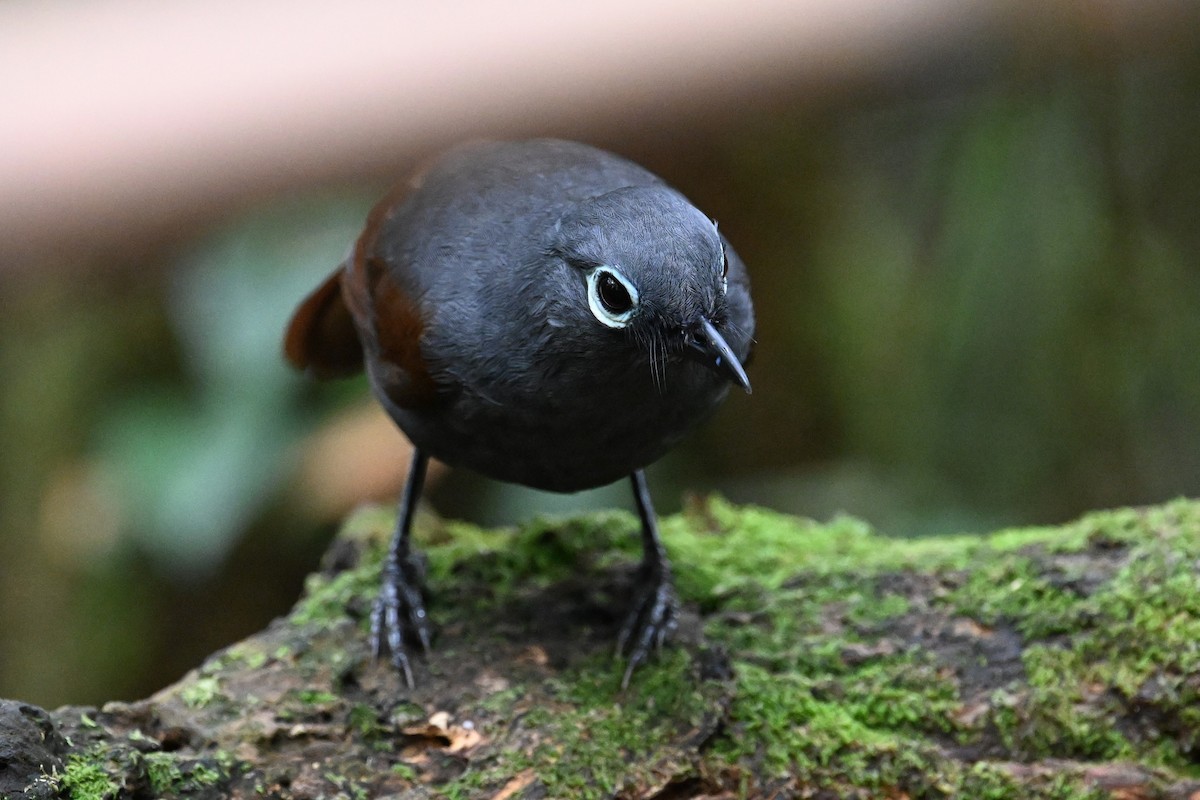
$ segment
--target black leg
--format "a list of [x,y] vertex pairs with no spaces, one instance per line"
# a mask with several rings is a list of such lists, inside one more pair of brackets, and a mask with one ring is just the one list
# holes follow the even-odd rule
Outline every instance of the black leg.
[[660,538],[656,519],[643,470],[637,470],[630,477],[641,523],[644,555],[638,578],[634,605],[618,636],[617,655],[628,654],[628,664],[622,680],[622,689],[627,688],[633,671],[648,658],[652,648],[658,649],[677,627],[677,601],[673,590],[670,564]]
[[420,450],[415,450],[399,506],[396,526],[382,573],[382,585],[371,614],[371,638],[374,657],[379,659],[385,647],[390,651],[392,664],[402,672],[409,688],[414,686],[413,675],[403,640],[406,632],[416,638],[427,656],[430,650],[430,628],[421,593],[419,568],[414,561],[409,541],[412,520],[423,486],[428,459]]

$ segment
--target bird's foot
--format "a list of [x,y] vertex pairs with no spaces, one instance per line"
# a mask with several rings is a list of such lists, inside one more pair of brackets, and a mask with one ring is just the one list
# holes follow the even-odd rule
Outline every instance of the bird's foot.
[[386,648],[390,653],[391,664],[403,675],[409,689],[414,688],[414,679],[404,640],[406,634],[417,641],[426,655],[430,653],[431,631],[420,588],[422,571],[410,553],[396,559],[390,559],[385,563],[380,591],[372,609],[371,620],[371,640],[374,659],[379,659]]
[[628,660],[621,684],[622,691],[627,688],[634,670],[647,660],[652,650],[658,651],[677,628],[678,603],[673,586],[671,572],[665,564],[643,564],[639,574],[633,606],[623,625],[618,637],[616,651],[618,657],[627,656]]

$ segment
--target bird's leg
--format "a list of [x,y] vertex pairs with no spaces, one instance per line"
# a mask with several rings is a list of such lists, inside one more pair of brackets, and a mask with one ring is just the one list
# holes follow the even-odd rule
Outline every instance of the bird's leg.
[[657,650],[677,627],[677,601],[673,587],[670,564],[660,538],[656,519],[643,470],[638,469],[630,477],[641,523],[644,554],[638,577],[634,605],[621,629],[617,643],[617,655],[628,654],[628,664],[622,680],[622,689],[627,687],[633,671],[648,658],[652,647]]
[[409,659],[404,646],[405,632],[416,638],[427,656],[430,650],[430,628],[421,593],[419,567],[409,546],[411,524],[425,478],[428,456],[415,448],[413,458],[399,505],[396,526],[382,573],[382,584],[371,613],[371,639],[374,658],[378,659],[386,648],[390,651],[392,664],[402,672],[409,689],[413,688],[414,681]]

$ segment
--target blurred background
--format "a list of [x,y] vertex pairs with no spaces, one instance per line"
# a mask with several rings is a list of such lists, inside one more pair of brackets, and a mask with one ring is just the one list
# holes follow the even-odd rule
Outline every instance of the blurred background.
[[[712,492],[820,519],[847,511],[898,537],[1065,521],[1086,510],[1200,494],[1200,23],[1194,3],[973,2],[577,3],[571,10],[516,2],[499,21],[487,3],[458,2],[446,18],[409,9],[390,28],[353,15],[402,13],[366,2],[331,5],[258,1],[164,9],[141,3],[0,5],[0,331],[0,694],[50,706],[142,697],[291,606],[343,514],[365,500],[395,502],[407,463],[404,440],[370,403],[362,380],[319,385],[285,368],[280,337],[295,304],[338,263],[374,201],[421,158],[467,136],[563,135],[615,150],[659,173],[717,219],[750,268],[759,320],[752,397],[732,396],[718,416],[649,473],[661,512],[678,510],[683,492]],[[428,500],[439,513],[492,525],[597,506],[630,505],[625,485],[576,496],[552,496],[436,470]]]

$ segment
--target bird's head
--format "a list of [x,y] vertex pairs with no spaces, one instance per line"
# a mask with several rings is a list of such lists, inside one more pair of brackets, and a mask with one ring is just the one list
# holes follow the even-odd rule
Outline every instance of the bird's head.
[[659,380],[667,363],[684,358],[694,360],[748,392],[751,387],[741,362],[749,352],[753,323],[745,269],[713,222],[677,192],[663,185],[622,188],[578,204],[556,224],[552,249],[569,266],[572,300],[588,312],[575,315],[598,336],[624,337],[646,353],[650,367]]

